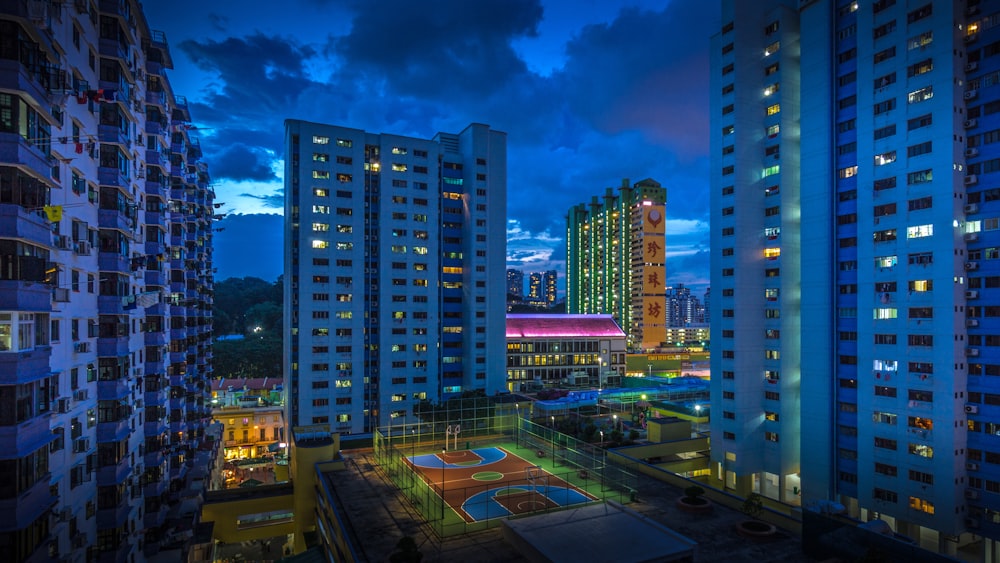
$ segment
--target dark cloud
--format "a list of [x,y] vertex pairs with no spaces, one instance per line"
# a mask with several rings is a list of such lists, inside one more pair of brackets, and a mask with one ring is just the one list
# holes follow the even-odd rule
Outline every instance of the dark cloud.
[[566,86],[565,91],[575,112],[601,131],[612,133],[633,129],[642,131],[648,139],[687,156],[707,153],[709,63],[708,52],[709,30],[718,28],[719,6],[712,2],[671,2],[660,13],[626,7],[612,23],[587,26],[567,47],[568,62],[560,76]]
[[384,80],[394,92],[411,95],[458,97],[478,96],[495,91],[510,80],[526,73],[526,66],[510,45],[513,38],[535,36],[543,10],[538,0],[439,0],[432,8],[423,3],[410,0],[384,0],[375,5],[367,1],[359,2],[351,33],[333,40],[333,49],[363,75]]
[[269,163],[274,159],[259,148],[251,147],[241,143],[225,145],[215,152],[208,158],[211,168],[212,175],[217,179],[229,179],[235,181],[253,181],[264,182],[277,181],[278,177],[273,172]]
[[208,14],[207,19],[212,28],[220,32],[224,32],[224,33],[228,31],[227,27],[229,20],[225,15],[218,14],[213,12]]
[[[512,243],[512,262],[523,261],[530,269],[550,264],[562,270],[565,211],[612,186],[616,190],[626,176],[632,183],[650,176],[668,188],[668,216],[708,223],[708,43],[711,30],[719,28],[717,3],[671,2],[660,11],[625,8],[612,22],[584,27],[566,46],[565,63],[548,75],[533,73],[511,44],[535,36],[543,16],[540,0],[438,0],[431,7],[411,0],[385,0],[375,3],[359,0],[298,0],[318,17],[351,22],[339,27],[336,35],[307,44],[301,37],[257,32],[241,37],[182,41],[179,49],[213,78],[192,106],[193,118],[204,129],[202,143],[214,178],[269,183],[277,189],[243,194],[276,208],[282,205],[282,192],[272,170],[276,159],[283,158],[284,119],[304,119],[408,136],[429,137],[440,131],[460,131],[470,122],[486,123],[508,134],[508,216],[538,240],[530,244]],[[708,255],[703,251],[678,257],[670,268],[696,268],[685,283],[707,283]],[[220,18],[215,23],[233,29],[233,24]]]
[[284,195],[283,190],[279,189],[272,193],[263,195],[246,192],[239,194],[242,197],[246,197],[258,200],[266,207],[280,209],[284,207]]

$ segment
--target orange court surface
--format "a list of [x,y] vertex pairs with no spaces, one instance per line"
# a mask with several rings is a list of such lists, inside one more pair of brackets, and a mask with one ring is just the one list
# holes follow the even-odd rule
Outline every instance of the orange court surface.
[[460,450],[407,457],[405,461],[423,481],[432,486],[439,493],[442,489],[445,502],[468,523],[546,510],[558,507],[592,502],[598,499],[566,481],[547,472],[536,465],[502,448],[492,447],[467,450]]

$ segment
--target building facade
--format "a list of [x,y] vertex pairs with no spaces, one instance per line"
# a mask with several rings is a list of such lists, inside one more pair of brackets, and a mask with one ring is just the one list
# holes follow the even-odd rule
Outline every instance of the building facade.
[[475,123],[458,134],[440,133],[432,139],[411,138],[294,120],[286,121],[286,214],[285,297],[287,417],[289,425],[328,424],[339,433],[372,431],[377,426],[407,422],[420,400],[435,401],[479,389],[492,393],[504,388],[504,345],[505,285],[486,282],[503,278],[506,262],[506,134]]
[[524,297],[524,278],[523,271],[518,269],[507,269],[507,293],[510,299],[514,301],[521,301]]
[[626,335],[610,315],[542,314],[508,314],[506,319],[507,373],[507,389],[513,392],[523,391],[546,386],[575,385],[600,388],[619,384],[625,373],[626,349]]
[[666,327],[671,328],[678,328],[706,322],[704,309],[698,297],[691,294],[690,289],[679,283],[676,287],[666,287]]
[[558,274],[556,270],[547,270],[542,275],[542,296],[547,307],[551,308],[555,306],[558,300]]
[[880,518],[924,547],[948,553],[981,539],[984,560],[998,561],[1000,481],[1000,461],[1000,385],[993,376],[1000,354],[991,348],[997,266],[992,261],[998,244],[994,171],[1000,150],[993,147],[1000,96],[996,86],[999,5],[983,2],[866,3],[839,1],[744,3],[726,0],[723,4],[723,26],[712,42],[712,286],[718,294],[711,318],[713,402],[713,474],[738,491],[756,490],[787,502],[836,500],[861,519]]
[[665,219],[666,189],[651,178],[632,185],[625,179],[617,194],[609,187],[603,197],[594,196],[589,204],[580,204],[570,209],[567,216],[566,293],[566,311],[572,314],[611,314],[628,335],[630,347],[651,348],[658,346],[662,340],[665,315]]
[[13,2],[0,9],[0,208],[0,413],[0,470],[7,484],[0,492],[0,556],[10,561],[134,561],[160,554],[181,559],[197,516],[189,512],[214,452],[205,433],[210,411],[205,402],[205,382],[211,377],[212,249],[213,193],[197,140],[188,135],[190,116],[185,99],[173,93],[166,72],[173,65],[165,35],[151,29],[137,1]]

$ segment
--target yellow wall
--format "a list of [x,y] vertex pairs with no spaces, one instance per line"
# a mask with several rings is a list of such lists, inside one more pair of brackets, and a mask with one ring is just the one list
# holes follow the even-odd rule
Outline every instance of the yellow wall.
[[[267,446],[282,439],[275,437],[275,428],[280,428],[284,426],[282,407],[243,408],[233,407],[213,408],[213,417],[223,425],[222,438],[222,443],[227,450],[234,448],[249,448],[249,455],[243,455],[239,457],[251,457],[256,454],[258,447]],[[260,430],[261,426],[267,431],[264,439],[260,439]],[[247,440],[243,439],[243,430],[247,430]],[[231,430],[233,434],[233,438],[228,437]],[[235,457],[230,454],[229,459]]]
[[237,529],[237,518],[240,516],[280,510],[287,510],[294,513],[296,520],[300,514],[293,504],[292,486],[288,484],[266,485],[254,488],[228,491],[212,491],[207,493],[205,502],[202,507],[201,520],[214,522],[213,539],[228,543],[256,540],[293,533],[295,529],[295,521],[243,529]]

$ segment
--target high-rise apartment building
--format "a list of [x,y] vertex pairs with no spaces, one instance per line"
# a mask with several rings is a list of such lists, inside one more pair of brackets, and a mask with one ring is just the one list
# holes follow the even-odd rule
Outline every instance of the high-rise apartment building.
[[529,289],[527,297],[530,301],[538,302],[542,300],[543,290],[543,274],[540,272],[534,272],[529,274]]
[[11,561],[141,561],[157,554],[180,561],[195,522],[199,495],[197,487],[214,452],[201,449],[210,412],[205,403],[205,381],[211,376],[212,248],[213,193],[197,141],[188,135],[190,116],[185,100],[173,93],[165,71],[173,66],[165,35],[151,30],[137,1],[6,2],[0,10],[0,326],[0,475],[0,558]]
[[712,40],[712,286],[718,295],[712,306],[712,398],[713,476],[740,493],[755,490],[790,503],[835,499],[861,519],[881,518],[925,547],[948,552],[982,538],[984,559],[997,561],[1000,525],[995,508],[1000,502],[1000,379],[1000,351],[995,351],[992,318],[1000,298],[997,218],[1000,214],[996,183],[1000,149],[993,141],[1000,124],[1000,92],[997,88],[1000,5],[986,2],[796,1],[743,2],[724,0],[722,29]]
[[424,400],[438,402],[466,391],[483,390],[491,394],[506,388],[505,363],[506,286],[489,281],[503,279],[506,262],[506,134],[475,123],[458,134],[440,133],[432,139],[411,138],[289,119],[286,123],[286,217],[285,295],[287,419],[291,426],[328,423],[340,433],[371,431],[378,426],[413,421],[414,406]]
[[647,179],[630,186],[626,178],[617,192],[608,187],[603,197],[594,196],[589,204],[579,204],[571,208],[567,213],[566,302],[567,313],[586,314],[611,314],[628,335],[630,347],[653,348],[663,342],[665,311],[665,217],[666,189],[653,179]]
[[704,322],[704,309],[697,296],[691,294],[690,289],[683,284],[679,284],[675,287],[666,287],[666,327],[683,327]]
[[558,291],[557,287],[558,281],[558,274],[556,270],[547,270],[542,275],[542,296],[547,307],[551,308],[555,305],[558,299]]
[[524,282],[523,271],[518,269],[507,269],[507,295],[516,300],[520,300],[524,298]]

